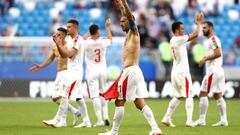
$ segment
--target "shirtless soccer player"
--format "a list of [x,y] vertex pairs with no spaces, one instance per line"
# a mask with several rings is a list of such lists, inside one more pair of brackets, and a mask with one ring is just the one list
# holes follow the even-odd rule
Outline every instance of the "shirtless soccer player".
[[[67,63],[67,59],[60,56],[59,52],[56,46],[56,44],[53,44],[52,51],[49,57],[48,57],[46,61],[44,61],[41,65],[37,64],[29,69],[32,72],[36,72],[52,63],[54,59],[56,60],[58,73],[57,74],[56,79],[54,83],[54,88],[52,93],[52,97],[53,101],[59,104],[62,98],[64,93],[63,90],[63,86],[65,79],[66,75]],[[58,112],[54,118],[55,119],[49,120],[43,120],[43,123],[50,126],[54,126],[55,124],[55,127],[63,126],[67,126],[65,125],[61,125],[57,124],[59,123],[61,119],[61,115],[60,118]],[[78,120],[78,116],[80,115],[80,112],[70,104],[68,102],[68,108],[74,115],[74,122],[75,124]],[[61,36],[64,40],[67,34],[67,30],[61,27],[57,29],[57,31],[54,36]],[[66,42],[64,42],[63,46],[66,46]]]
[[137,27],[134,22],[134,18],[130,11],[128,6],[126,0],[115,0],[116,4],[122,12],[122,16],[120,20],[120,25],[123,31],[127,33],[126,37],[123,50],[123,62],[124,68],[120,76],[117,80],[103,96],[107,99],[116,99],[115,103],[116,109],[115,107],[115,112],[113,120],[113,125],[111,130],[107,132],[103,133],[99,133],[99,135],[117,135],[120,125],[122,119],[124,115],[124,105],[126,101],[134,101],[136,108],[142,111],[143,114],[146,119],[151,127],[150,135],[161,135],[162,133],[156,122],[151,109],[144,103],[144,98],[148,96],[148,93],[142,72],[138,65],[140,49],[140,38],[139,33]]

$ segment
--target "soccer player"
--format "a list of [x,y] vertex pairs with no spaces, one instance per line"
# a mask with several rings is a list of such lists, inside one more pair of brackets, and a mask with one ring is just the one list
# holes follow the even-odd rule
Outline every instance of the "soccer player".
[[213,27],[213,23],[209,21],[207,21],[203,23],[203,33],[208,39],[207,45],[205,48],[206,55],[201,59],[200,66],[202,66],[205,62],[206,64],[206,74],[202,82],[200,96],[200,104],[199,102],[200,109],[200,114],[199,118],[194,124],[197,126],[205,126],[206,124],[206,119],[205,121],[206,114],[208,107],[208,94],[211,90],[214,94],[214,98],[216,101],[219,108],[221,120],[215,124],[211,125],[214,126],[228,126],[227,116],[226,109],[226,104],[224,99],[223,96],[225,89],[225,80],[224,71],[222,67],[223,60],[223,56],[222,52],[221,43],[218,37],[214,34]]
[[[99,25],[93,24],[89,27],[90,38],[84,41],[85,47],[86,70],[87,82],[89,98],[91,98],[93,102],[93,105],[95,113],[98,119],[97,123],[93,126],[101,126],[105,125],[109,126],[110,124],[109,120],[107,103],[103,97],[99,96],[104,93],[106,83],[107,75],[107,71],[106,60],[105,56],[107,47],[111,44],[112,40],[112,37],[110,29],[110,26],[111,22],[109,17],[106,21],[105,26],[107,37],[108,38],[103,38],[99,37],[100,35],[100,30],[98,26]],[[102,117],[102,110],[103,112],[103,120]]]
[[[37,64],[30,68],[31,73],[32,72],[36,72],[47,66],[52,63],[55,58],[57,65],[57,75],[54,84],[54,88],[52,94],[52,98],[55,103],[59,104],[63,95],[63,87],[62,87],[65,80],[67,67],[67,59],[60,56],[59,52],[56,46],[56,44],[53,44],[52,49],[52,51],[49,57],[41,64]],[[64,40],[63,46],[66,46],[66,43],[65,38],[67,34],[67,30],[61,27],[59,29],[58,27],[56,34],[55,32],[54,37],[57,36],[59,36],[63,38]],[[74,122],[75,124],[78,120],[78,116],[80,116],[80,112],[70,104],[68,102],[68,108],[74,115]],[[53,120],[43,120],[43,123],[50,126],[53,125],[57,125],[61,126],[58,124],[57,124],[60,120],[60,116],[59,118],[57,113]],[[65,125],[60,125],[63,126],[67,126]]]
[[79,23],[76,19],[71,19],[67,21],[67,34],[71,37],[67,42],[67,48],[63,46],[62,47],[63,42],[61,37],[56,37],[55,40],[57,44],[57,48],[61,56],[64,57],[68,58],[67,73],[66,79],[66,83],[64,84],[64,88],[66,95],[63,101],[63,106],[62,106],[60,111],[62,111],[66,116],[66,105],[65,107],[66,100],[71,99],[72,94],[73,90],[77,94],[75,95],[77,104],[80,106],[80,111],[82,115],[83,119],[83,123],[78,124],[81,127],[91,127],[91,125],[88,114],[87,107],[83,98],[83,94],[81,84],[82,86],[83,66],[83,52],[84,50],[83,41],[82,37],[78,34]]
[[203,14],[199,14],[195,20],[196,26],[192,34],[188,35],[184,35],[184,26],[182,22],[174,22],[172,25],[172,31],[174,34],[170,41],[170,46],[172,51],[173,61],[173,65],[171,75],[171,81],[172,85],[174,88],[174,96],[170,102],[169,103],[167,111],[165,115],[161,121],[161,123],[167,126],[174,127],[176,126],[171,122],[171,117],[174,111],[178,106],[181,98],[185,98],[185,107],[187,115],[187,119],[186,124],[187,127],[193,127],[192,117],[193,109],[193,100],[192,85],[192,81],[189,69],[189,65],[187,53],[186,42],[190,41],[194,39],[198,36],[200,29],[201,22],[203,18]]
[[111,130],[107,132],[103,133],[99,133],[99,135],[117,135],[120,125],[122,119],[124,115],[124,105],[126,101],[134,101],[136,108],[142,111],[143,114],[146,119],[151,127],[150,135],[160,135],[162,134],[156,122],[152,111],[149,106],[145,104],[144,98],[148,96],[148,92],[146,86],[142,72],[138,65],[140,49],[140,38],[138,30],[135,24],[135,20],[127,4],[127,0],[115,0],[116,5],[119,7],[122,13],[122,16],[120,20],[120,25],[123,31],[127,34],[123,50],[123,64],[124,68],[120,76],[107,92],[104,93],[103,96],[106,99],[116,99],[115,103],[116,109],[115,107],[115,112],[113,120],[113,125]]

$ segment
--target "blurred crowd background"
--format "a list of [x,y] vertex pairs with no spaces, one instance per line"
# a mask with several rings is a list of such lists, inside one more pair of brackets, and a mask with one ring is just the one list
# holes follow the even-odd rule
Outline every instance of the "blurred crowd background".
[[[40,63],[49,56],[51,40],[48,39],[56,30],[59,26],[64,26],[66,21],[71,18],[79,19],[80,25],[79,29],[81,36],[88,31],[88,26],[92,23],[97,23],[100,27],[102,36],[105,35],[104,23],[107,16],[111,17],[112,21],[111,31],[114,37],[118,37],[111,47],[107,51],[107,61],[111,75],[109,79],[114,79],[120,71],[122,67],[121,58],[121,51],[122,44],[121,39],[124,35],[119,25],[119,19],[120,15],[118,10],[114,5],[114,0],[0,0],[0,61],[1,71],[0,79],[52,79],[53,77],[42,78],[38,76],[28,77],[28,73],[18,75],[20,70],[26,69],[34,63]],[[147,80],[165,79],[170,77],[172,63],[172,59],[170,51],[169,41],[172,35],[171,30],[171,25],[174,20],[182,21],[185,25],[186,34],[191,33],[194,27],[194,19],[197,13],[202,12],[205,14],[205,20],[209,20],[213,22],[214,26],[215,35],[220,38],[222,45],[224,57],[224,67],[232,67],[236,69],[240,69],[240,7],[239,0],[128,0],[131,9],[136,19],[141,38],[141,48],[140,65]],[[205,69],[197,66],[204,55],[204,46],[207,39],[200,34],[199,38],[189,43],[188,47],[191,75],[195,78],[202,77]],[[18,42],[15,37],[20,38],[25,37],[25,41]],[[49,71],[54,73],[54,67],[50,67]],[[45,39],[49,41],[48,43],[43,42]],[[7,36],[9,40],[4,40]],[[35,40],[30,42],[27,40]]]

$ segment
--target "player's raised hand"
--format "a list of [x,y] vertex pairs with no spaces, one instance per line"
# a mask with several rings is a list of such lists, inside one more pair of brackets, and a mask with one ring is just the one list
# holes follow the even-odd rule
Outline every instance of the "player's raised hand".
[[120,9],[122,5],[122,1],[120,0],[114,0],[116,7]]
[[106,27],[110,27],[111,23],[111,19],[109,17],[106,19],[105,26]]
[[35,65],[28,70],[31,72],[36,72],[40,70],[41,69],[41,65],[37,64],[33,64]]
[[56,35],[54,38],[55,43],[58,45],[62,45],[63,41],[63,38],[60,36]]
[[204,17],[204,14],[202,12],[198,14],[195,20],[195,22],[197,25],[201,24],[202,21]]

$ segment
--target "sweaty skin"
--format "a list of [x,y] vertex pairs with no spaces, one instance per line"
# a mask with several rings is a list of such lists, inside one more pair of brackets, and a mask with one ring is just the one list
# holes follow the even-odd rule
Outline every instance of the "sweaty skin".
[[139,34],[129,30],[126,37],[123,50],[123,60],[124,68],[131,66],[138,65],[139,58],[140,46],[140,38]]
[[[53,53],[54,53],[57,65],[57,71],[59,72],[67,69],[67,58],[65,58],[61,57],[61,56],[58,50],[56,45],[54,44],[53,48],[52,49]],[[66,45],[66,41],[64,45],[65,47]]]

